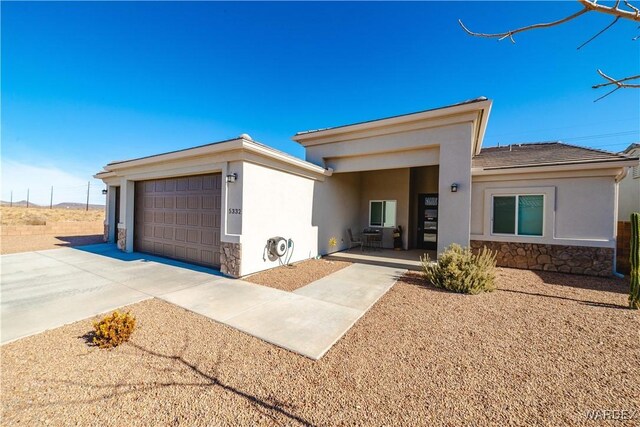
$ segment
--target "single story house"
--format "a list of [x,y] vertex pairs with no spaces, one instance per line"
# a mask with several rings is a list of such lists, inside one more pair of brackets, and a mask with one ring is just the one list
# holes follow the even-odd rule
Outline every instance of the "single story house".
[[440,253],[452,243],[478,248],[485,245],[498,251],[499,265],[597,275],[611,275],[615,258],[618,183],[629,167],[639,164],[637,158],[558,143],[526,144],[481,149],[492,103],[484,97],[444,107],[354,124],[296,133],[292,138],[306,149],[306,161],[253,141],[246,133],[236,138],[182,150],[107,164],[96,176],[107,185],[107,212],[104,230],[105,238],[125,251],[140,251],[219,268],[228,276],[239,277],[280,265],[284,253],[285,262],[293,262],[349,248],[349,230],[356,234],[366,228],[380,230],[382,247],[394,247],[393,230],[400,225],[403,230],[401,244],[403,249],[433,249]]

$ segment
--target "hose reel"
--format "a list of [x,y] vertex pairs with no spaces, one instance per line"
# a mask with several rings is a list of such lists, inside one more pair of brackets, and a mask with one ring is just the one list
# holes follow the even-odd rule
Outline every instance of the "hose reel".
[[266,257],[262,256],[264,261],[267,257],[271,261],[279,261],[281,265],[289,264],[293,254],[293,248],[294,244],[292,239],[286,239],[280,236],[276,236],[268,239],[265,248]]

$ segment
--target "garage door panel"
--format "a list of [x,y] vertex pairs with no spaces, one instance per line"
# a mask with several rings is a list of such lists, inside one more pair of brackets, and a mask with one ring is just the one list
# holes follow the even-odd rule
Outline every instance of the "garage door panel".
[[192,195],[187,197],[187,208],[190,209],[200,209],[201,205],[200,200],[201,196],[197,195]]
[[203,196],[202,199],[202,208],[205,209],[213,209],[215,205],[214,198],[213,196]]
[[196,176],[194,177],[189,177],[188,182],[188,187],[189,191],[199,191],[203,189],[203,178],[200,176]]
[[173,225],[175,224],[175,213],[173,212],[165,212],[164,215],[164,224]]
[[136,184],[135,222],[134,241],[136,250],[219,268],[220,258],[220,213],[222,179],[220,174],[209,175],[173,178],[140,182]]
[[188,212],[187,215],[187,225],[196,227],[200,225],[199,218],[199,213],[193,212]]
[[201,217],[202,221],[201,223],[202,227],[207,227],[212,228],[216,226],[215,217],[217,217],[213,214],[207,213],[203,213]]

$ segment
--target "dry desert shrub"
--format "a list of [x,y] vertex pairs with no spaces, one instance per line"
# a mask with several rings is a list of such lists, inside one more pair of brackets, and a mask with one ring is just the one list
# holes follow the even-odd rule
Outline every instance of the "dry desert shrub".
[[94,332],[93,343],[102,348],[110,348],[115,347],[129,340],[129,339],[135,328],[136,320],[129,312],[123,313],[116,311],[105,317],[100,321],[94,323]]
[[426,278],[436,287],[460,293],[477,294],[495,290],[495,276],[496,254],[485,247],[476,255],[468,248],[464,248],[456,244],[452,244],[443,253],[437,263],[432,262],[427,254],[421,260]]

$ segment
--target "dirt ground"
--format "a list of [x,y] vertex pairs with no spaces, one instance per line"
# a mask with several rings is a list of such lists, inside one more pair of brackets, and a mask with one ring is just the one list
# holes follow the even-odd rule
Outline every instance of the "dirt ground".
[[[3,425],[220,425],[502,425],[638,425],[640,421],[640,313],[626,309],[627,281],[505,269],[499,269],[498,291],[474,296],[450,293],[427,286],[418,276],[405,276],[317,363],[157,299],[130,306],[139,323],[131,342],[111,351],[90,347],[82,337],[91,330],[91,320],[81,321],[0,347],[2,370],[1,397]],[[587,412],[605,410],[633,410],[628,420],[605,423],[587,420]]]
[[339,270],[351,265],[351,263],[342,261],[333,261],[322,259],[310,259],[295,264],[291,266],[283,266],[262,272],[257,273],[243,278],[243,280],[258,284],[275,288],[290,292]]
[[51,209],[39,207],[18,207],[0,206],[0,219],[1,225],[44,225],[48,223],[55,222],[88,221],[103,221],[105,213],[104,209],[90,209],[86,211],[82,209]]
[[17,236],[4,236],[0,237],[0,254],[6,254],[38,250],[53,249],[64,247],[76,246],[80,246],[92,244],[103,243],[103,234],[96,235],[61,236],[47,235]]

